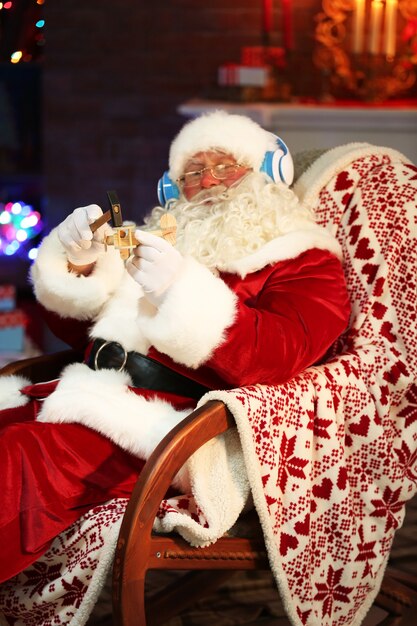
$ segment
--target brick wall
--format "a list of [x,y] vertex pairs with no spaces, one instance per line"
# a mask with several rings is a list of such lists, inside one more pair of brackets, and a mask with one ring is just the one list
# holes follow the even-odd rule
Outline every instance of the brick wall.
[[[43,71],[43,168],[46,180],[48,226],[52,226],[76,206],[94,202],[106,204],[105,190],[118,190],[126,218],[136,219],[156,203],[156,182],[166,166],[169,143],[185,120],[176,112],[177,105],[188,98],[208,93],[215,87],[218,65],[228,61],[239,61],[241,45],[259,45],[261,41],[262,0],[212,0],[205,2],[194,0],[117,0],[88,0],[74,4],[73,0],[45,2],[46,34],[47,45]],[[311,61],[313,18],[318,2],[299,0],[294,11],[296,30],[297,64],[303,70],[296,73],[300,82],[295,89],[307,90],[314,74]],[[273,44],[280,45],[279,22],[281,18],[279,4],[275,2]]]

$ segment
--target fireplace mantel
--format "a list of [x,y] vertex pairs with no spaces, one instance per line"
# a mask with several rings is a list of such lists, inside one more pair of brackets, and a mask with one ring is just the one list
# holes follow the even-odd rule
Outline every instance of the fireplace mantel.
[[224,101],[194,99],[183,103],[178,108],[178,112],[186,117],[194,117],[202,113],[218,109],[223,109],[231,113],[247,115],[265,128],[281,136],[293,152],[309,149],[322,148],[330,148],[346,143],[362,141],[397,149],[417,164],[417,103],[384,105],[340,104],[298,104],[276,103],[235,103]]

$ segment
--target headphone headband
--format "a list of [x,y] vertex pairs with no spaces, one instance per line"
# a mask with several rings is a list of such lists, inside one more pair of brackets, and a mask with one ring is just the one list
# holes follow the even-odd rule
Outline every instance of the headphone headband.
[[[273,135],[275,139],[277,146],[275,150],[266,152],[261,166],[260,171],[265,173],[275,182],[281,182],[289,186],[293,182],[294,172],[294,166],[292,158],[288,148],[284,141],[280,137]],[[158,200],[161,206],[165,206],[171,202],[177,200],[180,196],[180,191],[178,186],[170,177],[167,170],[162,176],[158,182],[157,190]]]

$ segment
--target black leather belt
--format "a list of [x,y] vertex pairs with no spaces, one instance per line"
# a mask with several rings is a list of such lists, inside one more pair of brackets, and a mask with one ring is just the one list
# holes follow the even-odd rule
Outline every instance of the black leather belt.
[[150,358],[133,351],[127,352],[120,343],[101,339],[96,339],[93,343],[91,351],[86,362],[89,367],[94,370],[107,369],[125,370],[130,376],[135,387],[152,390],[171,393],[187,397],[198,399],[208,391],[206,387],[178,373]]

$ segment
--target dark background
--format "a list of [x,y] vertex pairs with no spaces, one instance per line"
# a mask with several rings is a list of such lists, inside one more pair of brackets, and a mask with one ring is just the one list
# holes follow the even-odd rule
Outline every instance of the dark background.
[[[106,206],[106,189],[116,189],[119,195],[125,218],[138,221],[157,203],[156,188],[158,179],[167,166],[167,154],[170,143],[185,120],[178,112],[178,105],[193,97],[228,98],[231,93],[217,86],[217,67],[228,62],[239,62],[242,47],[259,45],[265,42],[262,26],[262,0],[151,0],[83,0],[12,0],[10,9],[0,9],[0,202],[19,199],[29,202],[42,213],[45,234],[76,207],[96,203]],[[322,9],[320,0],[292,0],[293,45],[286,77],[291,82],[291,98],[319,99],[323,78],[313,63],[314,35],[317,14]],[[25,297],[31,297],[27,278],[28,260],[15,256],[0,256],[0,283],[13,282]],[[273,21],[269,44],[283,46],[281,3],[273,3]],[[17,64],[10,63],[10,55],[18,49],[25,50],[24,58]],[[45,19],[45,26],[37,29],[36,21]]]
[[[36,9],[45,20],[43,32],[45,44],[37,48],[32,61],[13,65],[8,61],[10,53],[33,34],[23,24],[33,18],[33,7],[37,0],[14,0],[13,8],[20,17],[11,19],[12,9],[0,12],[4,25],[1,41],[0,84],[4,84],[9,92],[16,124],[20,126],[19,149],[7,167],[4,158],[1,176],[12,173],[40,177],[43,191],[43,210],[47,228],[52,227],[76,206],[93,202],[105,202],[105,189],[117,189],[127,218],[134,218],[144,214],[156,201],[156,182],[167,164],[167,152],[170,142],[185,120],[177,112],[177,105],[191,97],[225,95],[216,85],[218,66],[226,62],[239,62],[241,46],[262,44],[262,1],[249,0],[213,0],[204,3],[193,0],[156,0],[149,2],[138,0],[88,0],[78,4],[70,0],[48,1]],[[298,72],[293,76],[294,92],[314,93],[315,71],[311,59],[315,13],[319,3],[300,1],[293,11],[300,37],[295,37]],[[276,2],[271,43],[277,45],[282,44],[280,4]]]

